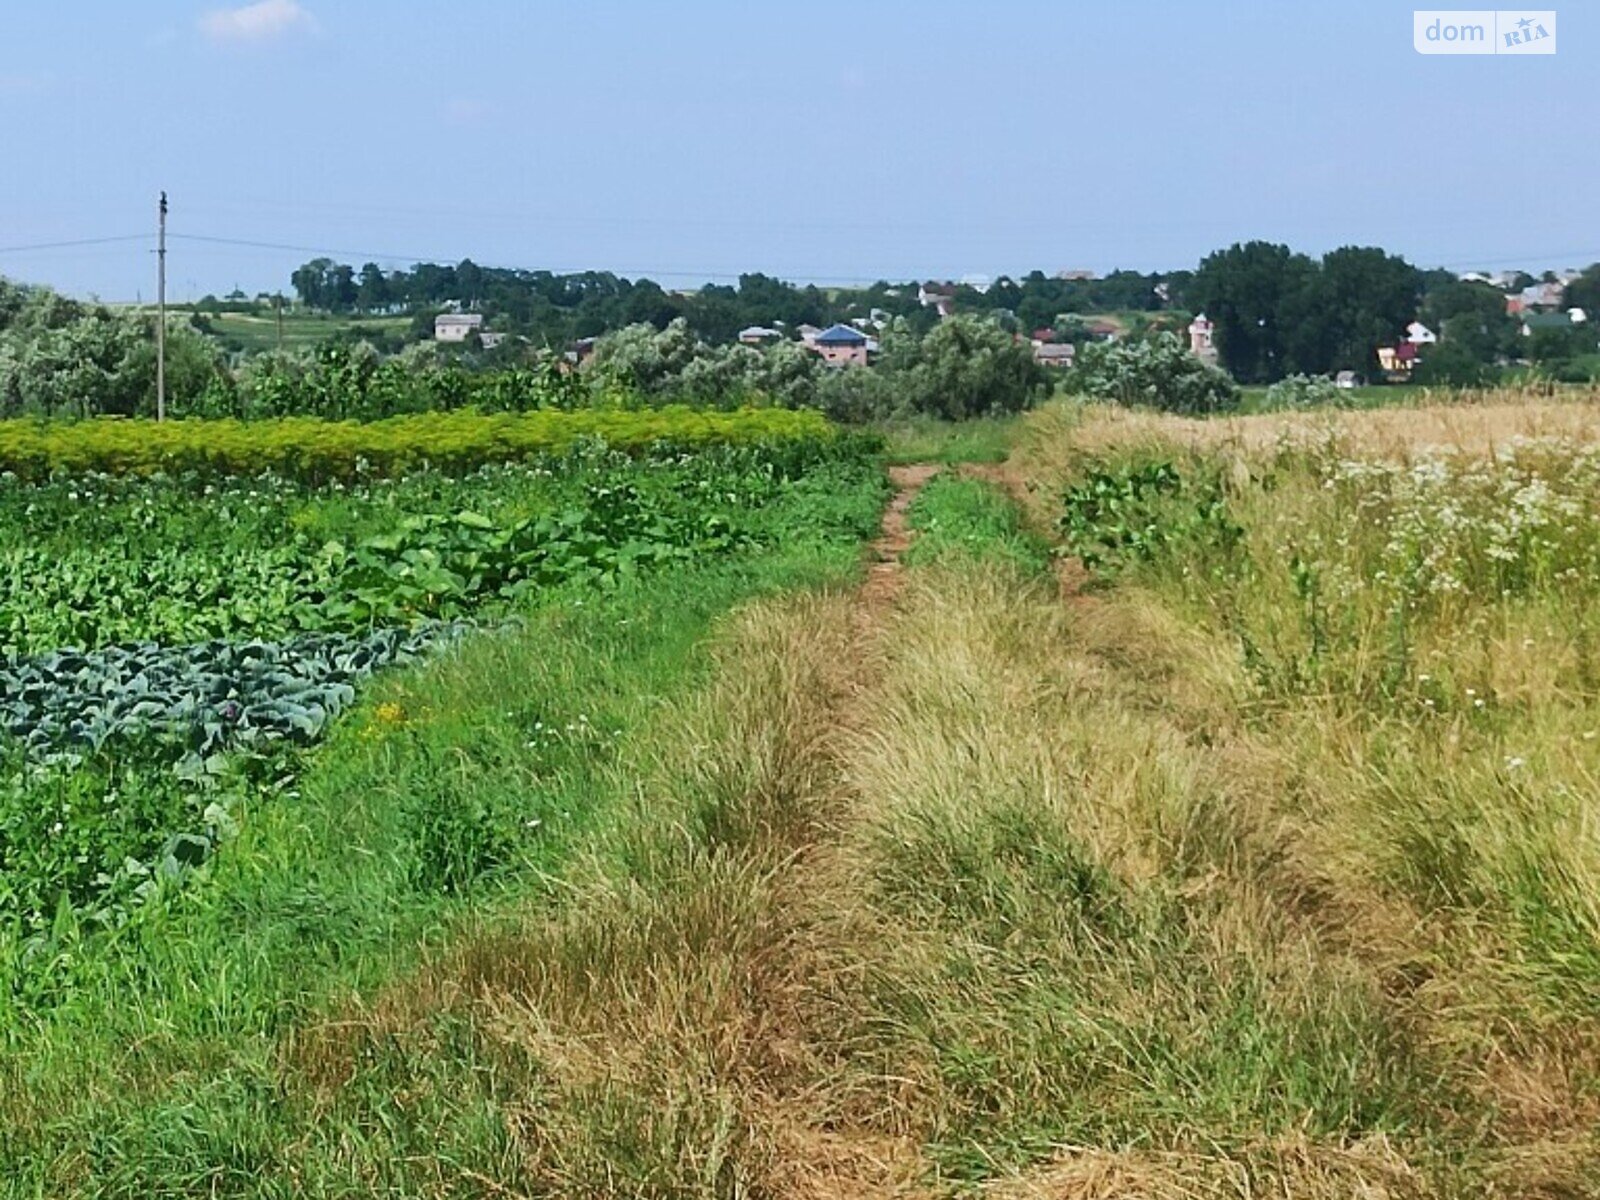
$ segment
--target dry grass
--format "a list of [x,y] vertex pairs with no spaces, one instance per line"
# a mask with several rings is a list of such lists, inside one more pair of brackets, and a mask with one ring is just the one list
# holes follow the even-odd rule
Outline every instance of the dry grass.
[[1472,454],[1486,454],[1518,438],[1562,437],[1581,442],[1600,440],[1600,390],[1561,401],[1499,390],[1441,403],[1420,402],[1405,406],[1361,411],[1289,412],[1218,418],[1187,418],[1105,405],[1050,405],[1029,417],[1012,462],[1020,473],[1034,478],[1058,474],[1064,456],[1076,461],[1082,454],[1126,449],[1139,444],[1161,444],[1183,448],[1254,455],[1287,447],[1319,446],[1332,441],[1352,453],[1403,460],[1428,449],[1446,448]]
[[[605,1195],[734,1195],[765,1187],[792,1163],[770,1118],[767,1079],[784,1074],[791,1049],[782,984],[795,930],[784,899],[827,810],[838,715],[864,657],[852,640],[853,599],[835,594],[758,605],[742,613],[719,645],[715,683],[674,722],[648,772],[637,780],[637,800],[566,883],[559,905],[466,938],[438,962],[373,1005],[303,1033],[285,1056],[285,1079],[298,1092],[310,1086],[318,1114],[340,1110],[354,1081],[390,1055],[390,1088],[415,1088],[439,1058],[441,1031],[456,1027],[495,1084],[487,1097],[505,1123],[504,1158],[496,1174],[514,1194]],[[489,1083],[479,1076],[463,1081],[469,1096]]]
[[[715,680],[636,777],[638,801],[564,886],[558,902],[470,937],[374,1005],[304,1033],[283,1056],[283,1086],[314,1128],[381,1128],[390,1095],[436,1127],[444,1165],[458,1140],[495,1146],[493,1161],[411,1184],[426,1194],[817,1197],[985,1194],[1006,1198],[1600,1196],[1600,1009],[1587,945],[1600,889],[1593,754],[1579,735],[1591,705],[1506,622],[1475,661],[1511,699],[1495,738],[1517,737],[1529,775],[1473,726],[1374,709],[1330,674],[1316,687],[1264,696],[1233,635],[1159,571],[1093,602],[1063,601],[1048,574],[978,557],[896,573],[865,620],[856,597],[793,598],[755,606],[724,633]],[[1293,521],[1306,497],[1261,502]],[[1260,614],[1286,601],[1264,586]],[[382,1140],[346,1152],[375,1157]]]

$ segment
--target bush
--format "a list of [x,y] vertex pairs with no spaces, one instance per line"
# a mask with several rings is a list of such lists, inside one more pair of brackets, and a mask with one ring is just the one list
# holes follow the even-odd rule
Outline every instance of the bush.
[[759,349],[740,344],[717,347],[699,341],[684,319],[677,318],[660,331],[647,324],[632,325],[597,340],[591,370],[603,380],[602,387],[621,388],[656,403],[681,403],[726,408],[757,402],[768,402],[791,408],[815,406],[816,384],[823,369],[820,357],[793,341]]
[[[914,362],[894,378],[902,409],[952,420],[1019,412],[1031,406],[1049,385],[1043,369],[1034,362],[1030,345],[1011,336],[997,322],[966,316],[954,316],[944,320],[916,345]],[[912,336],[896,329],[885,340],[886,366],[894,367],[893,342]]]
[[1241,394],[1230,375],[1192,355],[1175,334],[1164,333],[1144,342],[1093,342],[1083,347],[1071,375],[1071,384],[1083,395],[1130,405],[1143,405],[1178,414],[1204,414],[1236,408]]
[[1341,399],[1339,390],[1331,378],[1325,375],[1313,375],[1296,374],[1287,377],[1271,385],[1266,392],[1266,401],[1270,408],[1311,408],[1337,405]]
[[[0,278],[0,415],[76,416],[154,414],[156,399],[155,323],[152,314],[82,304],[42,288],[19,288]],[[224,370],[216,345],[188,323],[169,319],[167,334],[166,388],[169,407],[178,407],[205,391]]]
[[590,399],[584,382],[548,355],[532,365],[476,372],[457,365],[439,363],[434,346],[415,348],[385,359],[370,344],[360,342],[350,345],[324,345],[310,355],[266,353],[247,362],[236,379],[226,376],[217,379],[191,403],[173,407],[178,415],[210,418],[231,417],[248,420],[293,416],[374,421],[400,415],[454,410],[469,407],[495,412],[523,412],[584,407]]
[[1496,373],[1494,368],[1483,363],[1458,344],[1447,340],[1430,347],[1413,374],[1413,383],[1429,386],[1460,387],[1480,387],[1491,383]]
[[758,349],[745,346],[712,347],[698,341],[684,320],[674,320],[661,332],[648,325],[631,326],[597,341],[592,369],[610,386],[631,390],[653,401],[725,407],[755,402],[816,408],[838,421],[857,422],[918,413],[951,419],[1016,412],[1028,407],[1048,386],[1044,372],[1033,362],[1031,349],[991,320],[961,315],[943,321],[925,337],[919,337],[905,320],[884,332],[874,366],[829,369],[817,354],[793,341]]

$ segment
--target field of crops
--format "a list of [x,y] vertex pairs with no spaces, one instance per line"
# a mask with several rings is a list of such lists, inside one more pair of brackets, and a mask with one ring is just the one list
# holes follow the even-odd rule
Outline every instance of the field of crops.
[[869,446],[796,414],[659,413],[495,418],[464,414],[362,427],[300,421],[251,426],[182,422],[156,427],[135,422],[6,428],[0,439],[48,447],[49,478],[14,472],[0,477],[0,965],[11,964],[14,988],[46,980],[64,930],[111,929],[208,860],[234,832],[242,811],[272,796],[293,796],[299,761],[378,670],[431,654],[481,630],[502,628],[550,596],[611,589],[642,573],[763,550],[794,534],[794,506],[801,502],[818,537],[859,519],[839,510],[837,497],[875,472]]

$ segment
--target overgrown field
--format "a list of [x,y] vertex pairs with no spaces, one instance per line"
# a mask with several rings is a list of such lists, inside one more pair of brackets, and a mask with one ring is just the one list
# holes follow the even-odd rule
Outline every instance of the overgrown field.
[[[1121,715],[1103,722],[1097,748],[1108,758],[1130,754],[1114,805],[1098,794],[1065,820],[1110,903],[1179,923],[1111,936],[1107,965],[1126,970],[1143,939],[1193,927],[1186,991],[1208,973],[1228,982],[1192,1024],[1237,1020],[1235,1050],[1209,1064],[1184,1056],[1192,1084],[1144,1076],[1148,1097],[1171,1115],[1140,1127],[1136,1141],[1189,1153],[1208,1138],[1240,1149],[1315,1136],[1332,1160],[1359,1147],[1383,1148],[1370,1174],[1402,1194],[1594,1195],[1600,1184],[1600,672],[1595,657],[1600,630],[1600,458],[1591,406],[1439,409],[1250,427],[1247,436],[1214,437],[1201,424],[1055,411],[1039,418],[1015,468],[1033,484],[1031,507],[1089,567],[1089,595],[1068,603],[1067,628],[1094,642],[1106,676],[1092,690]],[[1208,1124],[1194,1102],[1252,1059],[1280,1077],[1262,1093],[1283,1099],[1319,1082],[1277,1115],[1223,1107]],[[1110,1139],[1132,1147],[1132,1129]]]

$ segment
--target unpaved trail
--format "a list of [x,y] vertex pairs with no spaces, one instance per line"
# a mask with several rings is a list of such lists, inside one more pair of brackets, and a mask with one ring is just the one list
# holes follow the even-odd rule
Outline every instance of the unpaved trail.
[[871,547],[871,559],[866,580],[861,590],[860,606],[868,615],[879,611],[892,602],[898,589],[902,567],[900,557],[911,544],[913,536],[909,523],[909,508],[923,486],[937,474],[940,468],[934,463],[890,467],[890,477],[896,491],[885,512],[880,534]]
[[[715,669],[705,689],[667,723],[651,772],[634,783],[642,800],[599,852],[575,865],[554,905],[539,903],[507,928],[473,934],[366,1005],[298,1034],[285,1056],[311,1087],[329,1096],[382,1058],[376,1047],[416,1046],[417,1072],[438,1066],[431,1040],[441,1011],[472,1028],[483,1053],[504,1073],[492,1104],[502,1109],[513,1144],[501,1179],[463,1177],[497,1195],[635,1195],[640,1179],[652,1179],[651,1194],[752,1195],[814,1200],[927,1195],[925,1162],[894,1071],[858,1083],[860,1049],[841,1036],[839,981],[875,953],[849,918],[863,901],[861,881],[846,868],[847,847],[872,800],[853,782],[870,747],[900,631],[898,609],[909,602],[903,556],[913,539],[908,510],[937,465],[892,468],[894,489],[862,583],[851,592],[821,591],[761,599],[731,615],[713,652]],[[619,1155],[639,1173],[614,1169]]]
[[867,577],[855,595],[849,661],[836,664],[840,672],[825,750],[830,795],[816,797],[825,814],[812,827],[806,845],[796,847],[789,870],[775,888],[774,912],[783,924],[784,958],[759,974],[763,982],[754,999],[753,1024],[777,1052],[767,1066],[775,1069],[758,1085],[764,1097],[755,1105],[780,1152],[781,1166],[774,1181],[776,1194],[801,1200],[835,1200],[920,1195],[921,1162],[914,1142],[855,1127],[827,1115],[826,1058],[839,1052],[818,1028],[814,991],[819,974],[827,974],[835,961],[832,910],[848,885],[837,866],[837,847],[859,801],[844,783],[881,676],[890,622],[904,584],[903,556],[915,540],[908,513],[922,487],[941,471],[939,464],[918,463],[889,468],[895,492],[884,514],[879,537],[871,544]]

